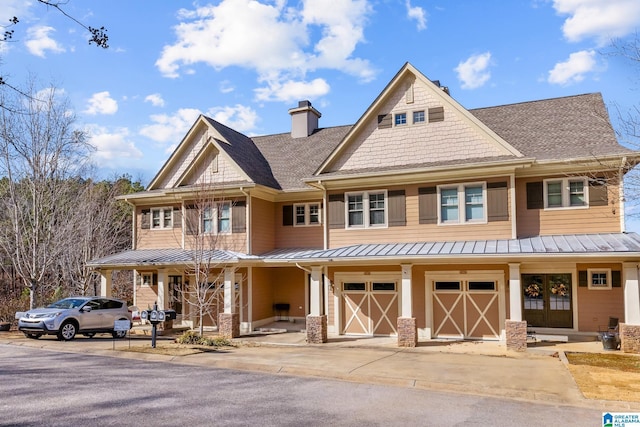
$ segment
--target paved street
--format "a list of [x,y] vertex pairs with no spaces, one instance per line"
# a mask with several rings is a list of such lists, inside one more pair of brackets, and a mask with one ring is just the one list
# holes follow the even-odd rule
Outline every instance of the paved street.
[[63,353],[41,349],[0,344],[0,425],[103,426],[143,425],[148,426],[183,425],[195,426],[206,425],[339,425],[512,426],[570,425],[580,426],[601,425],[601,410],[517,401],[512,400],[398,387],[255,373],[155,361],[148,361],[72,353]]

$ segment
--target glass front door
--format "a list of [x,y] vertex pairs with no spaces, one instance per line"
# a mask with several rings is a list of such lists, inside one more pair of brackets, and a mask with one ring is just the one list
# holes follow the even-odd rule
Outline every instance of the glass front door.
[[524,319],[527,321],[527,326],[558,328],[573,328],[573,323],[571,289],[571,274],[523,274],[522,278]]

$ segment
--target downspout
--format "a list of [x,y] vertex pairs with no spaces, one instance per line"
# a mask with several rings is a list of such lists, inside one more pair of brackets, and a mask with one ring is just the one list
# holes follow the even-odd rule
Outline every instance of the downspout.
[[132,207],[132,250],[135,250],[137,246],[136,244],[137,238],[137,232],[136,234],[137,229],[136,225],[137,223],[136,208],[135,204],[131,203],[128,199],[125,198],[124,201],[129,205]]
[[251,235],[251,207],[250,194],[246,191],[245,191],[243,187],[240,187],[240,191],[246,198],[246,210],[245,214],[246,232],[246,254],[252,254]]
[[323,204],[323,213],[322,211],[323,219],[323,249],[326,250],[328,249],[328,242],[329,238],[328,233],[329,228],[328,227],[328,210],[327,193],[326,188],[322,182],[318,180],[317,186],[322,189],[323,193],[323,198],[322,196]]
[[625,217],[625,203],[624,180],[624,170],[627,163],[627,158],[625,155],[622,159],[618,172],[618,183],[619,191],[618,189],[619,198],[620,224],[621,232],[626,232]]
[[296,261],[295,265],[297,265],[295,266],[302,270],[310,274],[311,274],[311,270],[304,267],[300,265]]

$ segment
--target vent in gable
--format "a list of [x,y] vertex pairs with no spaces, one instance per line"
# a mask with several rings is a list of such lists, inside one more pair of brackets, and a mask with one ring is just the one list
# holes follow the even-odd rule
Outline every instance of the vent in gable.
[[444,108],[442,107],[434,107],[428,109],[428,113],[429,123],[433,122],[444,121]]

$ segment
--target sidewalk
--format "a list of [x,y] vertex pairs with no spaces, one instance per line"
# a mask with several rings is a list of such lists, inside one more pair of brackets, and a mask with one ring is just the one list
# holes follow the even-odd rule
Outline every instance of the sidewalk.
[[[174,356],[126,351],[130,347],[150,346],[150,337],[133,335],[131,339],[115,340],[97,337],[93,339],[79,338],[70,342],[61,342],[52,337],[44,337],[39,340],[26,339],[20,334],[0,334],[0,345],[20,345],[56,351],[88,353],[106,356],[263,372],[278,375],[292,375],[332,379],[507,398],[559,405],[581,406],[611,411],[640,411],[640,403],[631,402],[590,400],[583,397],[566,366],[565,351],[599,352],[603,345],[597,342],[567,343],[549,345],[540,342],[523,353],[508,352],[499,342],[455,342],[437,341],[421,342],[417,348],[397,348],[397,339],[388,337],[360,338],[330,337],[329,342],[321,345],[307,345],[302,331],[242,337],[236,340],[238,347],[217,351],[181,356]],[[159,346],[171,337],[158,337]]]

